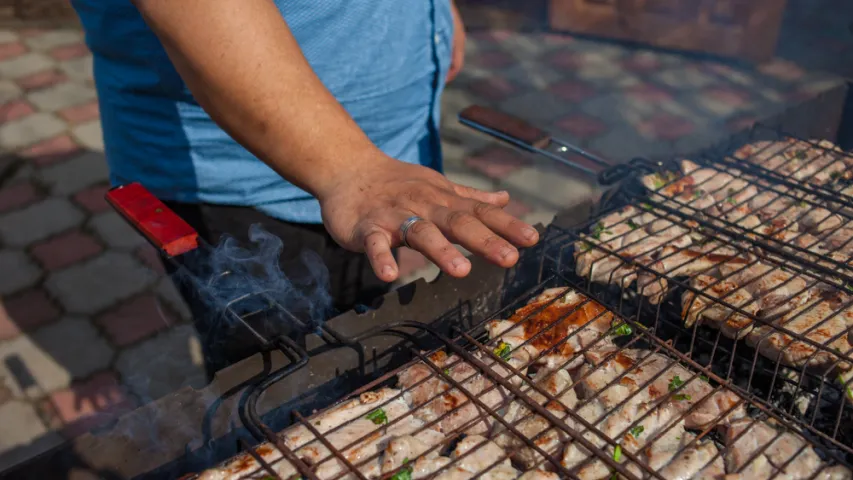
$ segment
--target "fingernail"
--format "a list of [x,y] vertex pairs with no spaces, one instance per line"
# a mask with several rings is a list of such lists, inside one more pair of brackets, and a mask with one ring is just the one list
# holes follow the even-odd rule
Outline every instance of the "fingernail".
[[394,275],[395,271],[395,269],[390,265],[385,265],[382,269],[382,276],[384,277],[388,277]]
[[522,232],[525,238],[529,240],[535,238],[538,234],[537,230],[531,227],[527,227],[522,230]]
[[510,247],[505,247],[500,250],[499,254],[501,258],[505,258],[511,254],[515,250]]
[[464,266],[467,264],[467,260],[463,257],[458,257],[454,259],[453,259],[451,263],[452,267],[455,269],[459,269],[459,268]]

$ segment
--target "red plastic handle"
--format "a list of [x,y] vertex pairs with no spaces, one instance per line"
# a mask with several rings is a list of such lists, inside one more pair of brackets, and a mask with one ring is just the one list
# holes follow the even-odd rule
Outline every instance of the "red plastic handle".
[[198,233],[185,221],[139,183],[132,183],[126,185],[118,186],[108,191],[105,196],[108,203],[116,210],[150,242],[156,247],[170,256],[177,256],[198,248]]

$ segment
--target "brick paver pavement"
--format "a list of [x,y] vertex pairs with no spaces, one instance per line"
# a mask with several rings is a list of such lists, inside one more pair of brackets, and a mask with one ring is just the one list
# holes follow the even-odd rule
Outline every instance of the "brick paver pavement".
[[[108,208],[103,200],[107,182],[96,97],[91,76],[92,60],[77,30],[0,31],[0,201],[0,423],[6,427],[0,439],[0,469],[46,449],[70,436],[108,421],[115,415],[186,385],[203,385],[199,347],[186,311],[148,246]],[[634,156],[687,152],[799,99],[832,86],[838,79],[817,69],[846,69],[835,60],[853,52],[853,43],[835,18],[826,20],[831,27],[808,38],[832,56],[806,55],[783,39],[786,56],[756,68],[557,35],[501,31],[470,32],[466,70],[445,92],[443,135],[447,175],[455,181],[486,189],[508,189],[514,197],[510,210],[528,220],[547,223],[557,210],[571,206],[594,192],[592,181],[570,170],[504,147],[456,123],[457,111],[475,102],[498,107],[547,127],[566,140],[618,161]],[[436,273],[420,255],[407,251],[400,254],[407,281],[419,276],[434,277]],[[802,14],[795,22],[820,25],[826,13],[801,6]]]

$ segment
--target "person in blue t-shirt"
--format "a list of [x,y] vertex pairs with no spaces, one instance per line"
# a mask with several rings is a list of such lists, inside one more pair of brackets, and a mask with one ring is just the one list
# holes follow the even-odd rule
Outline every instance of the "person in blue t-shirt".
[[[366,302],[399,276],[393,249],[403,244],[421,252],[450,276],[465,276],[472,266],[452,242],[507,268],[519,258],[517,248],[537,243],[537,231],[504,211],[509,194],[486,192],[452,183],[441,174],[441,151],[438,137],[439,103],[444,84],[455,76],[463,64],[465,35],[460,16],[449,0],[71,0],[84,27],[93,56],[107,158],[113,184],[139,181],[185,218],[212,244],[223,234],[245,239],[250,224],[259,223],[284,241],[282,264],[285,274],[303,248],[317,251],[329,267],[331,292],[339,309]],[[196,317],[211,316],[184,291]],[[208,365],[213,369],[233,361],[234,357]]]

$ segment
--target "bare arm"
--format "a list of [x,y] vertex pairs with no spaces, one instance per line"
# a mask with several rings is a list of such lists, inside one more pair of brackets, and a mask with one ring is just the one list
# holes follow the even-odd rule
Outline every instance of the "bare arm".
[[[290,181],[316,196],[321,196],[333,177],[329,175],[317,175],[318,166],[336,172],[357,168],[359,161],[375,161],[378,151],[313,72],[277,8],[270,0],[135,0],[136,5],[166,48],[171,60],[197,100],[216,122],[236,140]],[[324,135],[323,131],[334,131],[336,135]]]
[[351,250],[366,252],[377,275],[385,281],[393,281],[399,273],[390,249],[402,242],[398,226],[414,214],[426,219],[412,227],[408,243],[453,276],[465,276],[471,265],[447,239],[502,266],[512,266],[519,254],[507,240],[516,245],[531,245],[537,241],[536,231],[502,211],[509,199],[508,194],[483,192],[449,182],[445,177],[424,167],[406,164],[386,156],[371,142],[313,72],[283,18],[271,0],[134,0],[135,5],[164,45],[171,60],[199,103],[224,130],[281,176],[319,198],[325,226],[338,243]]

